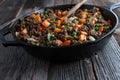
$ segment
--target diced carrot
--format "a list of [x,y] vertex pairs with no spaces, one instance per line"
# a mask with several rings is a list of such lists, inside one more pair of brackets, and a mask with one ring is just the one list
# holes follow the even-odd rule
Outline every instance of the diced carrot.
[[86,19],[79,19],[79,22],[82,24],[86,23]]
[[81,11],[80,14],[82,17],[82,18],[86,18],[88,14],[88,12],[85,12]]
[[66,26],[63,25],[61,26],[60,27],[60,28],[64,28]]
[[61,17],[60,20],[63,21],[67,20],[67,17]]
[[35,13],[31,14],[31,18],[32,17],[38,22],[42,22],[42,20],[40,14],[33,14]]
[[22,30],[22,33],[27,34],[28,32],[26,28]]
[[72,23],[72,27],[75,27],[77,25],[74,23]]
[[79,29],[82,29],[83,27],[83,25],[76,24],[76,26],[75,27]]
[[41,31],[42,29],[41,25],[40,27],[39,25],[37,28],[38,31]]
[[62,14],[62,13],[59,9],[57,12],[58,17],[59,16],[63,15]]
[[42,24],[44,27],[48,27],[50,24],[51,23],[46,20],[45,19],[42,23]]
[[65,41],[64,41],[62,45],[65,46],[69,46],[71,44],[71,40],[67,40]]
[[66,10],[62,12],[62,16],[65,16],[67,14],[67,10]]
[[59,45],[62,45],[63,42],[60,40],[58,39],[54,41]]
[[58,33],[62,31],[61,30],[60,28],[56,28],[55,27],[54,32]]
[[37,22],[40,22],[41,24],[42,20],[40,14],[36,14],[35,18]]
[[79,37],[79,42],[81,42],[81,43],[87,39],[87,36],[83,34],[82,33]]
[[99,11],[97,11],[97,14],[101,14],[101,12]]
[[56,20],[57,27],[58,26],[60,26],[62,22],[60,21],[62,20]]
[[35,18],[36,15],[34,13],[30,15],[32,16],[31,17]]
[[102,27],[101,25],[98,29],[98,31],[102,32],[104,29],[103,25]]
[[84,35],[87,35],[88,33],[84,31],[79,32]]
[[54,13],[51,14],[52,17],[56,17],[56,14]]

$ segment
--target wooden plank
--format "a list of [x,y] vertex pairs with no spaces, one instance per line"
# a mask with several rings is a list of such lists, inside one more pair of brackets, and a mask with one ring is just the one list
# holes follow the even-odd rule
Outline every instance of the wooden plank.
[[[119,80],[120,78],[120,72],[119,67],[120,69],[120,54],[119,54],[120,52],[120,48],[117,44],[117,43],[113,36],[110,41],[103,50],[101,50],[96,53],[96,55],[92,56],[90,57],[92,58],[87,58],[83,60],[80,59],[80,60],[73,62],[66,63],[62,64],[57,64],[51,63],[48,71],[48,80]],[[115,55],[119,55],[118,57]],[[114,45],[113,43],[114,41]]]
[[119,45],[120,45],[120,25],[119,23],[118,27],[114,33],[115,34],[113,34]]
[[[65,4],[75,4],[71,1],[73,0],[63,0]],[[76,0],[75,3],[77,2]]]
[[35,2],[34,6],[39,7],[46,7],[53,6],[55,1],[56,0],[35,0]]
[[[47,80],[47,73],[49,65],[49,62],[36,59],[29,55],[28,55],[20,46],[18,50],[18,47],[6,47],[8,48],[1,46],[0,49],[3,49],[1,50],[0,51],[0,79],[3,80],[32,80],[30,79],[37,80],[41,79],[43,80]],[[5,51],[2,51],[3,50]],[[2,54],[3,53],[5,54]]]
[[[94,0],[90,0],[94,2],[92,3],[99,6],[103,5],[102,6],[110,7],[109,6],[114,4],[120,1],[118,0],[103,0],[105,1],[102,0],[98,1]],[[114,34],[113,34],[119,45],[120,45],[120,27],[119,27],[118,27]],[[120,12],[120,8],[117,9],[113,11],[118,15],[119,19],[120,18],[120,14],[117,14]],[[120,24],[118,25],[119,26],[120,26]]]
[[[47,78],[47,71],[49,63],[41,60],[41,61],[35,59],[28,55],[27,54],[22,48],[21,50],[16,47],[12,48],[14,47],[5,48],[2,46],[0,46],[1,50],[5,50],[4,49],[9,52],[9,53],[8,57],[2,56],[2,53],[6,53],[2,51],[1,53],[0,51],[2,58],[0,59],[4,59],[4,57],[7,60],[0,60],[1,61],[5,61],[7,62],[2,63],[4,62],[2,62],[1,66],[3,66],[3,67],[0,67],[0,72],[1,76],[0,79],[5,80],[31,80],[29,79],[40,80],[38,79],[46,80]],[[26,8],[29,6],[24,6],[24,4],[21,4],[21,6],[19,10],[18,11],[16,10],[17,11],[17,15],[15,16],[18,16],[21,12],[21,10],[24,14],[24,11],[22,11],[23,7]],[[8,36],[7,39],[11,38],[11,36]],[[3,65],[7,64],[7,66],[5,66]],[[16,55],[14,54],[19,53]],[[26,4],[28,4],[27,2]],[[24,55],[25,54],[27,55]],[[41,69],[38,69],[39,68]]]
[[[115,34],[113,34],[119,45],[120,45],[120,22],[118,26],[118,27],[114,33]],[[119,15],[120,11],[120,8],[119,8],[115,10],[114,10],[117,15],[118,15],[120,21],[120,13]]]
[[81,1],[82,0],[72,0],[72,3],[77,3]]
[[[111,48],[112,49],[108,48],[105,48],[107,49],[101,52],[98,52],[98,55],[97,55],[93,57],[92,58],[93,63],[94,67],[94,71],[98,79],[99,80],[119,80],[120,78],[120,74],[119,73],[120,71],[118,66],[119,62],[119,58],[117,59],[115,58],[119,55],[115,56],[112,56],[116,53],[119,54],[120,53],[118,49],[118,47],[117,50],[115,50],[115,48],[120,46],[116,45],[118,46],[114,46],[115,42],[112,42],[114,43],[110,46]],[[114,3],[110,1],[105,0],[107,1],[99,1],[103,3],[101,4],[105,6],[109,4],[110,5]],[[96,1],[97,3],[96,4],[100,5],[100,3]],[[116,52],[112,52],[115,51],[118,51]],[[115,4],[115,1],[114,2]],[[119,38],[118,39],[119,41]],[[113,49],[114,47],[114,50]]]
[[[7,64],[11,66],[6,66],[6,68],[3,64],[4,68],[2,67],[1,66],[1,70],[2,71],[6,74],[1,74],[1,77],[0,78],[3,80],[18,80],[16,79],[21,80],[19,79],[24,80],[28,80],[32,79],[39,80],[39,79],[46,80],[47,78],[47,71],[48,67],[47,69],[48,66],[46,64],[48,63],[43,63],[42,61],[38,61],[37,59],[37,61],[31,58],[29,61],[32,60],[31,62],[28,62],[28,60],[25,56],[21,56],[19,59],[19,60],[14,59],[16,57],[14,56],[15,57],[11,58],[11,60],[9,60],[10,62],[12,59],[14,60],[17,62],[11,62],[10,64],[6,62],[5,64]],[[11,49],[11,47],[6,51],[9,51],[10,49],[11,55],[9,56],[8,54],[8,58],[7,58],[5,59],[9,59],[9,57],[12,57],[13,55],[17,53],[18,52],[13,52],[16,51],[20,50],[15,48]],[[20,8],[17,12],[17,15],[16,16],[20,15],[19,14],[22,10],[24,4],[22,4]],[[40,68],[39,70],[36,68],[34,67],[36,67],[35,64]],[[21,54],[23,50],[21,50],[19,54]],[[28,8],[26,5],[24,8]],[[7,38],[11,38],[9,35]],[[39,63],[39,65],[37,64],[35,63]],[[0,53],[2,53],[1,51]],[[5,58],[4,56],[3,58]],[[25,62],[26,60],[27,62]],[[10,65],[11,63],[12,65]],[[0,74],[1,73],[2,73],[1,71]],[[35,70],[36,69],[38,70]],[[35,74],[37,75],[34,75]]]
[[14,18],[15,16],[15,15],[21,6],[23,2],[24,4],[25,0],[19,0],[13,1],[15,0],[11,1],[13,0],[8,0],[4,2],[5,3],[1,5],[0,8],[0,25]]
[[0,0],[0,5],[1,5],[7,0]]
[[[119,52],[120,54],[120,49],[118,47],[120,46],[116,45],[115,44],[117,43],[114,38],[112,38],[103,51],[98,52],[96,56],[95,54],[94,58],[93,56],[92,59],[94,67],[95,70],[94,70],[98,78],[98,80],[102,80],[100,79],[105,80],[119,80],[120,78],[120,69],[119,71],[120,65],[119,66],[120,61],[120,58],[115,55],[117,54],[118,55],[119,54],[120,56]],[[110,46],[112,48],[109,48]],[[114,49],[117,48],[117,50]],[[111,45],[110,43],[111,41]],[[109,47],[107,47],[108,45]]]
[[55,5],[60,5],[65,4],[64,1],[65,0],[53,0],[55,1],[54,4]]
[[73,62],[75,63],[71,62],[73,63],[58,64],[50,64],[49,70],[48,74],[49,72],[48,76],[48,80],[82,80],[80,79],[85,80],[83,79],[82,78],[80,72],[81,72],[78,62]]
[[85,80],[96,80],[96,77],[93,70],[93,66],[91,62],[91,61],[90,57],[89,59],[85,59],[83,63],[85,65],[83,66],[84,70],[83,68],[84,72]]

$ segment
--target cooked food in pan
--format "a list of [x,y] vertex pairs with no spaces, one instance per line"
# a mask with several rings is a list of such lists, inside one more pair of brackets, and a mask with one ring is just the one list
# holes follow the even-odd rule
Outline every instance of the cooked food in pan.
[[51,9],[47,9],[42,13],[33,13],[30,15],[26,17],[20,19],[17,24],[16,27],[16,33],[15,33],[18,39],[27,43],[37,46],[49,46],[51,47],[66,46],[78,44],[82,44],[83,43],[96,41],[98,39],[102,36],[106,34],[111,28],[111,21],[109,20],[104,19],[104,17],[99,9],[99,8],[94,7],[93,9],[81,9],[77,10],[74,14],[70,15],[67,19],[65,16],[67,14],[68,10],[55,10],[55,11]]

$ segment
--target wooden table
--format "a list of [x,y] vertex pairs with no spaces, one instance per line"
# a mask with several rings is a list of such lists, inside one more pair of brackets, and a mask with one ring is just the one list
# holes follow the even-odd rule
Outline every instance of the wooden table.
[[[1,43],[0,46],[0,80],[120,80],[120,48],[117,42],[113,36],[112,37],[109,42],[104,49],[93,54],[96,54],[88,58],[83,59],[85,60],[79,59],[79,60],[66,63],[62,64],[58,64],[52,63],[49,61],[47,61],[35,58],[25,52],[22,47],[4,47]],[[79,2],[79,0],[0,0],[0,24],[4,23],[5,22],[14,18],[14,17],[24,13],[34,8],[35,7],[42,7],[55,5],[66,4],[71,4]],[[114,3],[120,2],[120,0],[88,0],[87,3],[88,4],[93,4],[101,6],[108,6]],[[119,14],[119,10],[115,10],[118,16]],[[8,39],[12,36],[8,36],[7,39]]]

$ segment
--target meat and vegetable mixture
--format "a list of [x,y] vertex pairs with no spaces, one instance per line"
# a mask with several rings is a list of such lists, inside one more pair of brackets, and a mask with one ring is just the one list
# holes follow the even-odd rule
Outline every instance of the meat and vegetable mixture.
[[34,13],[24,18],[21,18],[18,22],[16,26],[16,33],[17,38],[30,44],[37,46],[48,46],[52,47],[63,46],[67,46],[75,44],[82,44],[82,43],[94,41],[102,36],[106,33],[111,29],[111,21],[109,20],[105,20],[99,8],[94,7],[93,9],[81,9],[77,10],[74,14],[70,15],[67,19],[65,16],[67,14],[68,10],[55,10],[55,11],[51,9],[47,9],[43,12],[45,13]]

